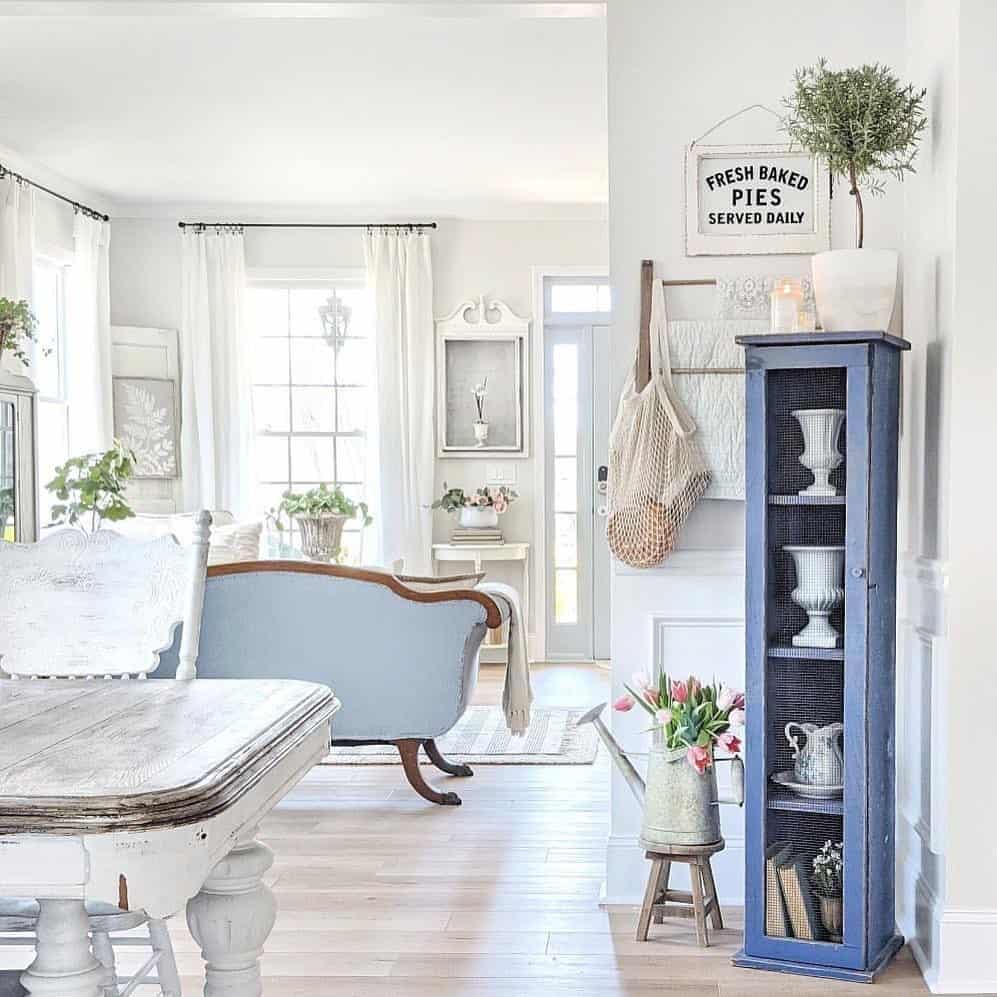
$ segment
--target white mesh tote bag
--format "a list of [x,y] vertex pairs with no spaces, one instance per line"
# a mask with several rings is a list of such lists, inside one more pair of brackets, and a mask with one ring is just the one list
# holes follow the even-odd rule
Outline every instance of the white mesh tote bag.
[[642,391],[636,391],[636,371],[621,396],[610,438],[607,532],[608,544],[614,556],[631,567],[646,568],[660,565],[675,546],[678,535],[688,515],[709,486],[710,474],[695,439],[696,426],[672,384],[663,286],[660,280],[654,280],[651,297],[650,334],[651,377]]

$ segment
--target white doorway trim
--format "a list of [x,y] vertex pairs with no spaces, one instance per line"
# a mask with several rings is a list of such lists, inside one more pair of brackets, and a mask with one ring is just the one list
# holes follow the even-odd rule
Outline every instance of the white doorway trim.
[[545,435],[543,430],[544,388],[546,375],[545,358],[545,313],[544,280],[550,277],[578,277],[609,278],[609,264],[599,264],[591,266],[540,265],[532,267],[532,299],[533,325],[531,375],[531,412],[535,413],[531,427],[534,444],[533,456],[535,491],[534,501],[531,600],[536,609],[536,629],[532,660],[546,661],[546,611],[547,604],[545,515],[546,505],[545,458]]

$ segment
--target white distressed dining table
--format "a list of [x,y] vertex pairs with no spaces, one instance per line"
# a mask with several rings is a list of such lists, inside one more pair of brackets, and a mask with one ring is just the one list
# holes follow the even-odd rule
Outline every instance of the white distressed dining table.
[[259,958],[276,916],[276,902],[262,879],[274,858],[269,848],[254,839],[260,820],[329,749],[330,719],[340,705],[328,687],[305,682],[240,680],[144,681],[0,680],[0,895],[39,901],[36,957],[20,978],[30,994],[52,997],[100,997],[101,968],[91,951],[84,903],[96,900],[163,919],[183,909],[206,964],[205,997],[258,997],[262,992]]

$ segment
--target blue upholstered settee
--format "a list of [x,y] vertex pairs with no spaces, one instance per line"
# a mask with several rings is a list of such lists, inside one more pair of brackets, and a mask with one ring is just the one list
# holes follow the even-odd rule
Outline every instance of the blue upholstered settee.
[[[464,713],[475,687],[479,649],[487,629],[502,622],[499,605],[482,592],[451,587],[453,583],[408,585],[387,573],[297,561],[256,561],[209,567],[197,668],[198,678],[284,678],[316,681],[331,686],[342,704],[333,725],[333,744],[394,744],[398,749],[412,787],[431,803],[460,804],[458,794],[438,792],[424,781],[417,761],[420,745],[438,768],[452,775],[472,775],[468,766],[452,764],[442,757],[433,740],[450,730]],[[180,636],[163,656],[155,677],[173,677]]]

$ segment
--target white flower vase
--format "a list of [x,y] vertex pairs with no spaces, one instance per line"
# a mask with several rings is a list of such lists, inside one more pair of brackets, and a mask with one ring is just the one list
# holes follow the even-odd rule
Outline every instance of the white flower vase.
[[895,304],[898,275],[898,255],[894,250],[880,249],[829,250],[812,256],[813,285],[818,315],[824,331],[871,331],[888,330]]
[[486,444],[489,432],[489,422],[481,420],[476,420],[473,425],[473,430],[476,443],[476,447],[481,448]]
[[843,458],[837,447],[838,438],[845,418],[845,410],[835,409],[792,410],[792,415],[800,425],[804,441],[804,451],[798,460],[814,475],[814,483],[798,492],[802,496],[834,496],[838,493],[829,480],[830,473],[839,467]]
[[791,556],[795,567],[797,583],[791,594],[791,599],[808,614],[808,622],[802,630],[792,637],[792,644],[797,647],[834,648],[838,647],[840,636],[829,621],[830,614],[844,602],[843,574],[845,546],[786,546],[782,549]]
[[460,509],[459,524],[462,528],[475,529],[493,528],[498,526],[498,514],[494,507],[482,506],[467,506]]

